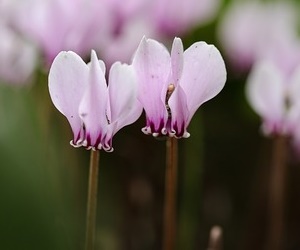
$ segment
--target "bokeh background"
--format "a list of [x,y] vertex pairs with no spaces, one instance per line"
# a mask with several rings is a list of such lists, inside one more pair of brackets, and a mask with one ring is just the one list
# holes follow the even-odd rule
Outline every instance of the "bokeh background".
[[[69,40],[83,39],[85,46],[72,43],[58,43],[53,50],[49,49],[60,37],[55,32],[61,31],[65,39],[69,30],[61,27],[68,17],[60,17],[58,3],[62,1],[68,6],[68,0],[45,0],[46,7],[35,8],[39,0],[9,1],[0,0],[0,32],[0,122],[0,249],[11,250],[50,250],[83,249],[84,244],[89,152],[82,148],[76,149],[69,145],[72,135],[68,122],[53,106],[48,92],[47,75],[51,61],[60,50],[76,50],[88,61],[89,50],[98,44],[97,50],[100,58],[104,58],[108,64],[115,60],[130,61],[130,56],[122,53],[137,45],[143,33],[170,45],[175,35],[182,37],[185,48],[197,41],[202,40],[216,45],[222,53],[227,67],[228,77],[225,87],[217,97],[206,103],[197,111],[188,129],[192,137],[179,140],[178,219],[177,249],[191,250],[207,248],[210,228],[219,224],[223,229],[223,245],[225,250],[263,249],[266,237],[268,210],[268,182],[271,171],[272,138],[264,136],[260,131],[261,119],[250,107],[245,96],[245,85],[251,66],[242,69],[233,63],[227,53],[218,31],[230,6],[240,1],[186,1],[191,6],[199,6],[206,11],[185,15],[197,17],[187,21],[181,17],[184,13],[169,10],[179,6],[183,1],[164,1],[158,16],[147,15],[147,22],[152,23],[169,15],[171,24],[178,20],[176,28],[159,23],[149,29],[149,24],[140,26],[144,21],[145,13],[150,13],[152,9],[147,5],[146,12],[122,11],[137,1],[108,1],[112,15],[107,19],[84,21],[87,16],[82,9],[76,15],[77,19]],[[141,130],[146,120],[143,114],[137,122],[121,130],[114,138],[114,153],[100,152],[100,163],[97,226],[97,249],[114,250],[134,250],[161,249],[164,188],[165,140],[144,135]],[[285,201],[285,212],[284,249],[291,250],[300,249],[299,227],[300,170],[299,155],[291,146],[288,151],[287,182]],[[20,40],[32,47],[29,54],[24,53]],[[299,1],[292,1],[294,11],[299,15],[300,11]],[[97,17],[103,12],[104,0],[95,1],[100,5]],[[91,35],[98,32],[100,37],[88,42]],[[47,15],[49,19],[44,24],[42,15]],[[51,2],[57,3],[50,13]],[[94,32],[84,32],[89,26]],[[18,60],[26,54],[23,63]],[[32,19],[34,13],[41,16]],[[122,28],[131,30],[122,33]],[[114,42],[116,47],[108,48]],[[297,19],[294,26],[299,27]],[[47,22],[54,26],[48,28]],[[261,1],[271,3],[276,1]],[[273,43],[271,38],[267,43]]]

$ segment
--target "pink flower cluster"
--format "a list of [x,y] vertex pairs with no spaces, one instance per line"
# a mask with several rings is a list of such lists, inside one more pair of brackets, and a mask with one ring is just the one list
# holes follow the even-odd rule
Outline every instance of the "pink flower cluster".
[[[24,66],[19,77],[23,79],[30,75],[35,67],[28,67],[36,64],[37,50],[42,54],[46,65],[50,65],[57,54],[63,50],[71,50],[83,57],[87,57],[92,49],[96,50],[110,66],[116,61],[129,62],[134,51],[143,35],[164,40],[185,33],[190,29],[202,23],[207,22],[214,17],[219,5],[219,0],[190,0],[184,1],[156,0],[43,0],[0,0],[0,42],[0,63],[6,61],[7,55],[13,55],[16,51],[23,53],[28,63],[16,62],[14,67]],[[1,67],[0,77],[7,78],[8,81],[15,80],[5,76],[7,69]],[[35,47],[35,52],[28,51]],[[2,23],[6,25],[2,29]],[[8,48],[8,44],[13,48]]]
[[222,18],[218,29],[218,36],[223,47],[226,55],[235,69],[243,70],[247,70],[256,62],[266,58],[270,59],[276,63],[280,63],[284,68],[293,67],[295,60],[299,60],[299,44],[297,30],[297,16],[296,7],[289,1],[285,1],[265,2],[257,0],[250,0],[246,1],[234,1],[229,5]]
[[265,135],[276,134],[288,135],[292,137],[297,147],[300,147],[300,42],[297,29],[297,16],[296,7],[290,1],[272,2],[263,2],[258,0],[235,3],[230,6],[224,16],[219,28],[219,36],[227,56],[231,60],[232,66],[236,69],[251,70],[246,85],[246,96],[250,104],[255,111],[263,119],[262,129]]
[[204,42],[196,42],[184,51],[181,39],[175,37],[170,54],[164,45],[152,39],[147,39],[143,37],[133,57],[131,65],[123,64],[116,62],[112,65],[108,74],[108,85],[105,78],[106,72],[104,61],[98,59],[94,50],[91,54],[91,62],[87,64],[75,52],[60,52],[54,60],[51,66],[49,76],[49,90],[52,101],[56,107],[68,120],[72,128],[74,137],[70,144],[76,147],[82,146],[88,149],[98,150],[103,149],[109,152],[113,151],[112,142],[113,136],[123,127],[136,121],[142,113],[143,107],[146,114],[146,127],[141,130],[146,134],[151,134],[156,137],[161,136],[189,137],[187,127],[197,109],[205,102],[217,95],[223,89],[226,79],[226,71],[224,62],[220,53],[215,46],[209,45]]

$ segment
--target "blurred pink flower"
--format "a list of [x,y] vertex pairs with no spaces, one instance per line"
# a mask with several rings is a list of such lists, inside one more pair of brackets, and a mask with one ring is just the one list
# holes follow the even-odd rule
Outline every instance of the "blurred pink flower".
[[111,16],[113,16],[113,18],[116,22],[115,23],[126,21],[134,16],[138,15],[142,12],[146,13],[147,10],[149,10],[149,5],[151,4],[152,0],[102,0],[102,2],[105,2],[105,6],[107,7],[107,11],[109,11]]
[[88,54],[91,48],[101,46],[102,37],[106,35],[110,30],[110,21],[105,7],[103,1],[85,0],[34,0],[24,0],[12,6],[11,13],[11,23],[29,39],[36,43],[42,50],[45,55],[47,63],[51,63],[55,56],[62,50],[72,50],[83,56]]
[[300,63],[298,66],[289,76],[284,70],[284,68],[278,67],[273,61],[267,60],[256,62],[249,76],[246,87],[246,95],[250,104],[257,114],[260,115],[263,121],[262,129],[265,135],[274,134],[283,134],[292,135],[299,126],[300,118]]
[[137,85],[135,72],[131,66],[117,62],[112,65],[109,74],[109,83],[107,87],[105,76],[105,66],[103,61],[97,59],[96,53],[92,50],[91,57],[91,62],[87,65],[75,52],[61,52],[54,60],[49,72],[49,92],[54,105],[68,120],[73,131],[74,137],[70,144],[76,147],[83,146],[89,149],[97,150],[103,149],[110,152],[113,150],[112,145],[112,137],[123,127],[136,121],[141,114],[142,108],[137,99]]
[[117,33],[112,32],[104,38],[104,45],[100,48],[99,46],[99,51],[109,66],[115,61],[119,61],[127,63],[131,61],[132,57],[142,38],[144,36],[158,37],[158,35],[149,19],[143,15],[136,15],[132,16],[122,23]]
[[7,16],[11,24],[15,28],[25,37],[39,47],[43,55],[48,66],[59,52],[63,50],[71,50],[84,57],[88,55],[90,50],[93,49],[100,53],[109,66],[115,61],[129,62],[133,53],[144,35],[157,39],[161,38],[167,40],[175,34],[185,33],[189,30],[201,23],[208,21],[214,17],[219,5],[220,0],[189,0],[185,1],[155,0],[44,0],[0,0],[0,4],[5,10],[1,14]]
[[133,53],[138,45],[143,36],[151,37],[155,39],[162,39],[167,40],[175,34],[185,33],[200,23],[208,21],[214,17],[219,5],[220,0],[189,0],[185,1],[155,0],[128,0],[124,1],[118,0],[106,0],[109,14],[112,18],[113,24],[113,29],[109,35],[105,36],[105,45],[99,50],[108,63],[117,60],[124,62],[129,62]]
[[220,0],[184,0],[186,1],[178,0],[153,0],[153,9],[151,13],[153,21],[161,34],[171,36],[183,34],[202,23],[208,22],[214,18],[219,8]]
[[221,21],[218,31],[219,37],[227,56],[231,61],[234,66],[242,70],[247,69],[257,60],[262,60],[266,55],[270,56],[269,50],[278,51],[280,55],[284,55],[285,53],[282,49],[286,48],[286,44],[291,44],[297,39],[297,12],[295,11],[295,7],[290,1],[272,2],[263,2],[255,0],[257,1],[234,2],[229,7]]
[[37,62],[37,50],[32,44],[25,40],[10,27],[6,24],[5,20],[0,20],[0,80],[8,83],[21,85],[20,84],[28,83],[35,69]]
[[219,52],[213,45],[209,45],[204,42],[197,42],[192,45],[184,52],[181,38],[174,38],[173,45],[170,54],[165,46],[155,40],[143,38],[133,58],[133,65],[137,73],[139,88],[139,99],[145,109],[146,117],[146,126],[141,130],[146,134],[152,134],[153,136],[164,135],[179,137],[189,137],[187,127],[197,109],[205,102],[217,95],[223,89],[226,79],[226,71],[223,59]]

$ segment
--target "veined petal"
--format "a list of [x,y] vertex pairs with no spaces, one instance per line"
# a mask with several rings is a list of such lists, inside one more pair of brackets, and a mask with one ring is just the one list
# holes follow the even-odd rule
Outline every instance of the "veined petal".
[[261,116],[264,121],[264,130],[266,133],[275,132],[274,130],[281,129],[283,119],[285,111],[285,90],[284,81],[278,69],[270,62],[265,61],[263,62],[258,62],[254,67],[248,78],[246,88],[246,96],[250,104],[255,111]]
[[90,147],[98,148],[102,138],[105,135],[108,123],[107,118],[107,108],[108,98],[107,87],[105,77],[101,67],[101,63],[99,63],[96,53],[93,50],[91,53],[91,63],[89,68],[88,85],[87,89],[84,93],[82,100],[79,107],[79,114],[85,126],[86,132],[86,146]]
[[87,87],[88,72],[88,68],[84,61],[75,53],[70,51],[68,52],[61,52],[57,55],[52,64],[50,69],[49,76],[49,90],[52,101],[55,106],[68,120],[70,124],[74,134],[74,142],[76,143],[80,138],[80,133],[82,125],[78,112],[79,105],[83,95]]
[[110,69],[108,90],[109,92],[109,99],[111,115],[111,123],[116,123],[113,133],[114,134],[120,129],[125,126],[136,121],[142,112],[142,108],[140,104],[137,99],[138,91],[137,79],[133,67],[126,64],[122,64],[119,62],[115,62]]
[[193,115],[200,106],[200,105],[214,97],[222,90],[226,81],[226,70],[224,62],[222,57],[220,53],[216,47],[212,45],[209,45],[204,42],[196,42],[187,49],[184,53],[184,66],[181,79],[180,84],[185,93],[187,97],[187,106],[189,110],[189,115],[187,123],[189,123]]
[[168,78],[170,74],[170,54],[164,45],[152,39],[146,39],[144,36],[133,58],[133,66],[137,74],[139,89],[138,97],[145,110],[147,118],[147,127],[142,130],[146,133],[160,134],[162,130],[165,131],[165,126],[167,119],[167,112],[165,106],[165,95],[162,99],[162,91],[168,84]]
[[186,138],[190,136],[190,135],[186,130],[188,123],[189,113],[187,105],[187,97],[185,93],[180,85],[178,85],[175,89],[170,98],[168,104],[170,108],[170,112],[171,124],[170,133],[171,137],[173,135],[178,138],[184,137]]

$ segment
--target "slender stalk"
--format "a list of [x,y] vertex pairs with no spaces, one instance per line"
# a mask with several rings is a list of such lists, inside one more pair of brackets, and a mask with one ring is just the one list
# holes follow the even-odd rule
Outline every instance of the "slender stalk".
[[209,244],[207,250],[222,250],[222,228],[219,226],[215,226],[211,229],[210,233]]
[[284,214],[285,192],[286,173],[287,141],[287,137],[278,135],[274,138],[273,147],[273,152],[272,167],[270,171],[270,184],[269,209],[269,219],[267,239],[266,250],[279,250],[283,249],[282,242],[284,230]]
[[90,162],[89,176],[88,191],[87,207],[86,228],[86,237],[85,250],[93,250],[95,245],[96,220],[97,197],[98,180],[99,162],[99,152],[97,149],[96,151],[92,150],[91,149]]
[[177,139],[172,137],[168,137],[166,144],[166,161],[165,184],[165,192],[164,215],[164,219],[163,242],[163,250],[174,250],[175,246],[176,233],[177,229],[176,216],[177,215],[176,210],[176,204],[177,182]]

